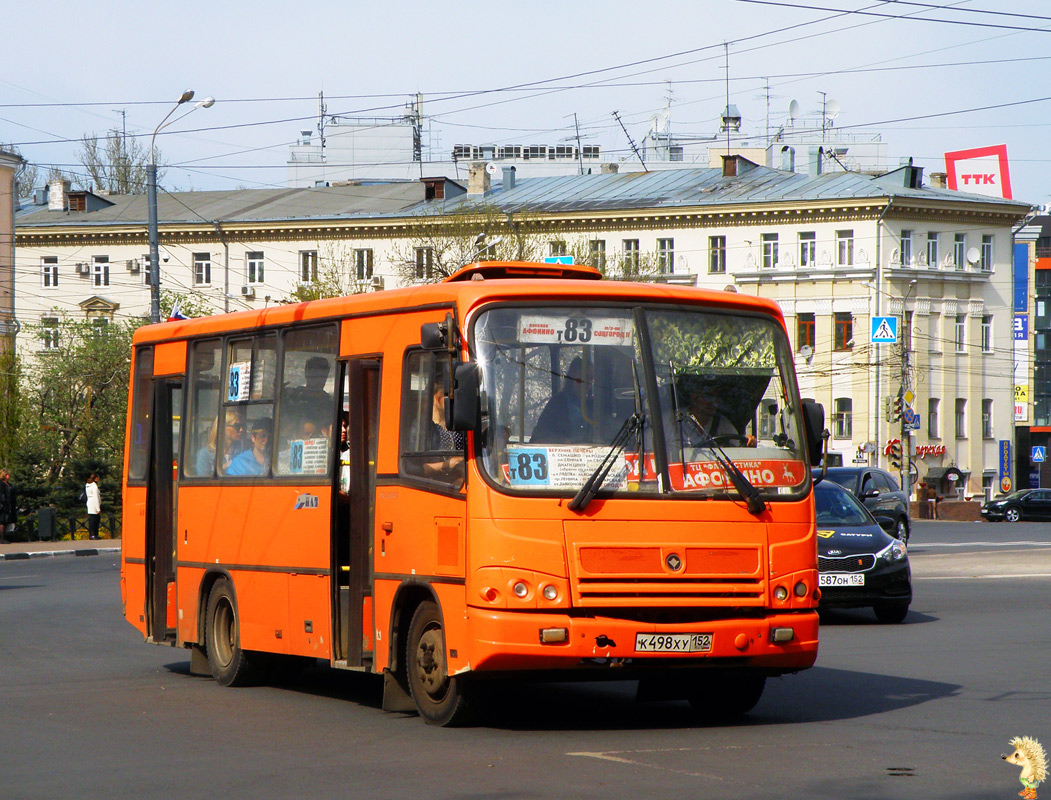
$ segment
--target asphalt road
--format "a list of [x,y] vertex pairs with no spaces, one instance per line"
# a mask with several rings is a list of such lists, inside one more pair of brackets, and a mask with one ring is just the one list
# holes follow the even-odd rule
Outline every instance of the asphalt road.
[[732,726],[700,725],[685,703],[637,704],[630,683],[507,687],[478,727],[455,730],[428,727],[415,717],[381,712],[377,679],[320,668],[287,682],[230,690],[189,674],[186,651],[145,645],[121,617],[115,556],[0,562],[0,798],[221,796],[227,798],[347,797],[392,798],[648,798],[658,796],[721,798],[935,798],[1016,797],[1018,769],[1000,760],[1012,735],[1031,735],[1051,745],[1050,626],[1051,525],[917,523],[910,549],[916,578],[913,609],[904,625],[881,626],[867,609],[832,613],[824,620],[818,667],[773,681],[747,721]]

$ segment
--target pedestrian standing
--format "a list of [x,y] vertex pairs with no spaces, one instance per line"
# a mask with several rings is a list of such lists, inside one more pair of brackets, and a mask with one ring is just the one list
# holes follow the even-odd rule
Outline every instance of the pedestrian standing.
[[88,519],[87,523],[89,539],[99,539],[99,531],[101,515],[101,507],[100,494],[98,484],[98,474],[92,473],[89,477],[84,490],[86,501]]
[[13,532],[17,521],[17,504],[16,491],[10,481],[10,472],[6,469],[0,469],[0,544],[8,543]]

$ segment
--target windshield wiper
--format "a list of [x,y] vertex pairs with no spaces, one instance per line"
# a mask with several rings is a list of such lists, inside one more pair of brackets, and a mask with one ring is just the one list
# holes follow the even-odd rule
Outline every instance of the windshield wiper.
[[583,511],[598,492],[631,434],[643,424],[644,416],[634,412],[623,424],[615,437],[602,461],[569,503],[568,508],[573,511]]
[[715,439],[695,417],[690,412],[680,412],[679,421],[686,420],[693,424],[703,437],[697,446],[711,450],[716,460],[725,471],[734,487],[746,502],[748,511],[757,516],[765,511],[767,507],[759,491],[748,479],[732,461]]

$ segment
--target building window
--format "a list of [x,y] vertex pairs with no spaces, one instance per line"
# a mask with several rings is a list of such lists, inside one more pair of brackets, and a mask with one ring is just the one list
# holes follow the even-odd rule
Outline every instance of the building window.
[[41,279],[43,288],[54,288],[58,286],[58,256],[47,256],[41,258]]
[[638,271],[640,254],[639,243],[639,239],[626,239],[622,241],[624,260],[624,270],[629,273],[634,273]]
[[838,398],[834,400],[834,411],[833,418],[834,438],[841,439],[850,439],[852,435],[852,398]]
[[48,317],[42,317],[40,323],[40,336],[43,350],[58,350],[60,347],[60,340],[59,317],[50,316]]
[[658,270],[660,274],[670,274],[674,272],[674,239],[670,238],[661,238],[657,240],[657,252]]
[[709,236],[709,273],[714,274],[724,274],[726,271],[726,236]]
[[928,437],[932,439],[940,439],[939,412],[940,399],[936,398],[929,398],[927,411],[928,421]]
[[931,231],[927,233],[927,265],[932,268],[937,268],[939,253],[938,244],[939,236],[937,232]]
[[954,235],[953,248],[953,262],[956,270],[964,270],[966,263],[966,233],[957,233]]
[[415,279],[421,281],[430,280],[432,276],[433,270],[434,252],[432,247],[420,247],[415,249]]
[[300,275],[300,279],[301,283],[306,284],[314,283],[317,279],[318,275],[318,254],[316,250],[299,251]]
[[264,283],[264,256],[263,252],[248,252],[246,255],[246,283],[251,285]]
[[776,268],[778,261],[777,262],[778,233],[765,233],[761,235],[762,261],[762,268],[767,269],[771,269]]
[[928,352],[933,353],[942,353],[942,345],[941,332],[939,326],[940,315],[933,313],[928,316]]
[[984,439],[990,439],[994,438],[993,429],[993,399],[982,399],[982,435]]
[[956,353],[961,353],[965,352],[965,344],[966,316],[962,314],[958,314],[955,318],[954,331],[954,344]]
[[980,268],[984,271],[992,271],[993,267],[993,235],[983,235],[981,240],[980,259]]
[[993,319],[992,315],[983,315],[981,323],[981,348],[983,353],[991,353],[993,349],[992,342],[992,323]]
[[210,253],[193,253],[193,263],[194,285],[211,285],[211,257]]
[[955,402],[955,438],[960,439],[967,439],[966,426],[966,399],[961,398],[957,398]]
[[852,229],[850,230],[840,230],[836,231],[836,242],[837,266],[852,266],[854,262],[854,233]]
[[847,312],[836,312],[834,315],[834,349],[838,351],[850,350],[853,346],[853,341],[852,326],[853,322],[851,313]]
[[816,320],[814,313],[801,313],[797,315],[797,350],[805,346],[809,346],[812,350],[815,346]]
[[589,241],[589,249],[590,265],[597,269],[604,270],[606,265],[606,244],[605,240],[594,239]]
[[799,266],[802,268],[815,266],[816,262],[816,232],[800,232],[798,237],[799,239]]
[[552,257],[565,256],[567,248],[566,242],[562,240],[549,241],[549,250],[548,255]]
[[109,286],[109,256],[92,256],[92,286],[99,287]]
[[912,265],[913,255],[912,246],[913,242],[912,237],[912,230],[901,230],[900,249],[900,266],[905,267]]
[[355,249],[354,254],[356,279],[360,281],[371,280],[374,273],[374,251],[370,248],[365,249]]

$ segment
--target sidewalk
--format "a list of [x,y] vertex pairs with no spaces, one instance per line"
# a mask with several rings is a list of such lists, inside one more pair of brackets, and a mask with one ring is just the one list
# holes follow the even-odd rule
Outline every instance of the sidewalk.
[[65,556],[92,556],[104,554],[120,554],[121,539],[101,539],[95,540],[79,539],[72,541],[67,540],[53,541],[15,542],[7,544],[0,544],[0,561]]

